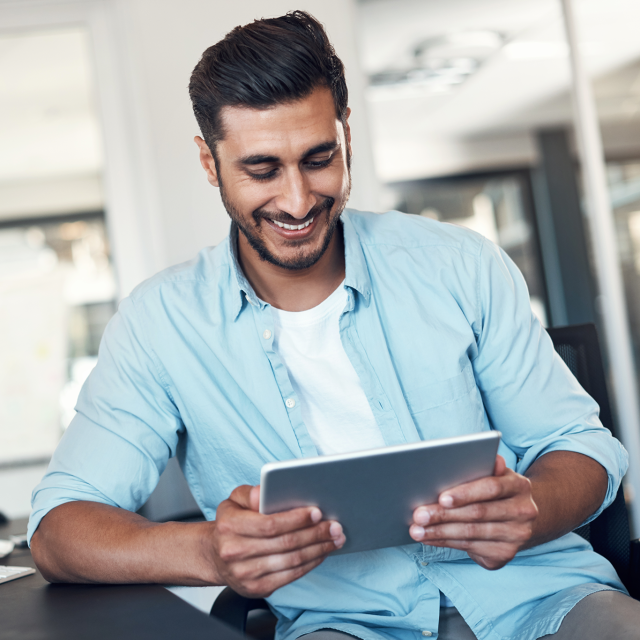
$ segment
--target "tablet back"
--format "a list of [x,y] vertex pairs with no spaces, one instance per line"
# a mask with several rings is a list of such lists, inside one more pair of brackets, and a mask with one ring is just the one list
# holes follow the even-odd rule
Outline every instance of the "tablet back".
[[415,543],[408,533],[413,511],[418,506],[437,502],[439,494],[446,489],[492,474],[500,438],[499,432],[491,431],[478,434],[421,442],[354,453],[293,460],[268,464],[262,467],[260,513],[269,514],[304,506],[316,506],[321,509],[324,519],[336,520],[342,524],[346,538],[346,544],[333,554],[347,553]]

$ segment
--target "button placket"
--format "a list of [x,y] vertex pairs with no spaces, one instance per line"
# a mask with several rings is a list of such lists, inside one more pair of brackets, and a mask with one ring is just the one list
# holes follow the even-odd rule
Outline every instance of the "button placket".
[[280,359],[274,349],[275,332],[270,304],[265,304],[261,307],[253,306],[255,324],[263,350],[271,364],[276,383],[279,389],[284,404],[283,408],[287,415],[292,429],[298,442],[301,456],[306,457],[317,455],[317,450],[302,420],[297,400],[289,378],[288,372],[284,364]]

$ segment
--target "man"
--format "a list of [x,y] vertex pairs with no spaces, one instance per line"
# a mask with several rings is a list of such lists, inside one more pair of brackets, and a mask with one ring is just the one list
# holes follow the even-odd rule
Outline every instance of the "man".
[[[278,637],[352,635],[363,639],[440,637],[447,640],[556,637],[631,638],[640,620],[638,604],[627,596],[612,567],[571,531],[610,504],[626,467],[626,453],[597,420],[597,407],[565,369],[531,311],[522,275],[500,250],[472,232],[395,212],[381,216],[344,211],[350,189],[350,135],[344,70],[320,24],[304,12],[238,27],[204,53],[191,78],[190,93],[203,138],[195,138],[209,183],[219,188],[233,225],[227,242],[142,284],[122,305],[105,333],[98,365],[82,391],[75,417],[34,496],[30,533],[33,555],[44,576],[52,581],[151,582],[191,585],[227,584],[245,595],[266,596],[279,618]],[[265,462],[483,431],[497,427],[504,439],[494,476],[444,492],[437,503],[416,509],[410,531],[414,545],[337,557],[329,555],[346,541],[339,523],[324,520],[316,507],[267,516],[258,513],[259,471]],[[154,524],[136,515],[171,456],[176,454],[208,522]]]

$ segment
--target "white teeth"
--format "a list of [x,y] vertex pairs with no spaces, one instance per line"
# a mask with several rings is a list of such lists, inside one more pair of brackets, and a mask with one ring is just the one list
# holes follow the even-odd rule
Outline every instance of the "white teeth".
[[271,221],[281,228],[289,230],[301,230],[309,226],[313,222],[314,218],[312,218],[305,223],[298,225],[291,225],[274,220]]

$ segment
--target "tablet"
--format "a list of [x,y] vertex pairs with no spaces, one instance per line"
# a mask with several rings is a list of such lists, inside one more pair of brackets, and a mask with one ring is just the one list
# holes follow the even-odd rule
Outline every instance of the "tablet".
[[332,553],[341,554],[415,543],[408,531],[416,507],[437,502],[439,494],[446,489],[493,474],[500,435],[496,430],[480,433],[344,454],[322,456],[266,464],[261,469],[260,513],[269,514],[304,506],[318,506],[326,519],[341,522],[346,538],[346,545]]

